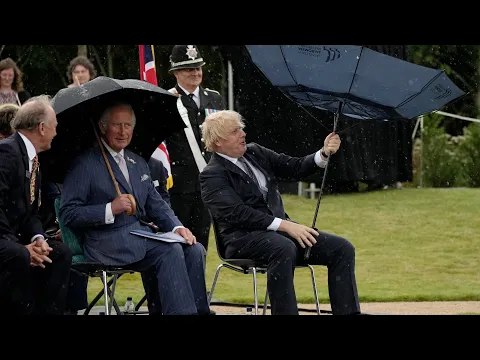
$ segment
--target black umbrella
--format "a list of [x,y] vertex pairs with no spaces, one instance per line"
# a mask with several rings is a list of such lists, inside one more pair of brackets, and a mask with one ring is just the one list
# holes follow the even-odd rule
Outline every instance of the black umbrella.
[[144,81],[133,79],[121,80],[102,76],[76,87],[61,89],[52,100],[52,105],[57,115],[58,126],[57,135],[53,140],[51,150],[40,153],[40,159],[42,166],[42,177],[48,181],[62,183],[65,175],[73,158],[80,153],[93,145],[96,141],[94,130],[102,113],[108,106],[117,102],[127,102],[134,108],[136,119],[136,124],[131,142],[128,148],[148,160],[159,144],[173,133],[182,130],[185,126],[177,108],[177,97],[164,89]]
[[[346,45],[247,45],[246,47],[253,62],[270,82],[289,98],[302,106],[308,106],[334,113],[334,123],[332,131],[335,132],[340,114],[361,120],[400,120],[411,119],[435,111],[466,94],[448,78],[444,71],[428,68],[377,52],[362,46]],[[312,227],[315,227],[316,220],[328,169],[329,160],[325,169]]]

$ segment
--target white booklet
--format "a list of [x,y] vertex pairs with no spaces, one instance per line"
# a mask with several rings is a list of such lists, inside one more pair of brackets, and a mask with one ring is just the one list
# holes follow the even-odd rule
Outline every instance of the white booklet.
[[142,230],[133,230],[129,232],[135,235],[152,239],[160,241],[169,242],[171,243],[176,242],[183,243],[187,243],[185,239],[181,236],[173,232],[159,233],[155,233]]

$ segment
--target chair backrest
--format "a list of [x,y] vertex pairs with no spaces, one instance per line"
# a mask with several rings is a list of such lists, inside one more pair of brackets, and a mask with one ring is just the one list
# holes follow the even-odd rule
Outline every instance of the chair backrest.
[[59,217],[60,198],[58,197],[54,201],[55,210],[62,236],[63,242],[71,249],[72,253],[72,263],[76,263],[80,262],[85,261],[83,246],[83,240],[78,236],[71,230],[60,222]]
[[217,253],[219,257],[222,261],[226,261],[225,252],[225,247],[220,239],[220,235],[218,229],[218,227],[213,216],[212,217],[212,213],[208,209],[210,216],[216,245]]

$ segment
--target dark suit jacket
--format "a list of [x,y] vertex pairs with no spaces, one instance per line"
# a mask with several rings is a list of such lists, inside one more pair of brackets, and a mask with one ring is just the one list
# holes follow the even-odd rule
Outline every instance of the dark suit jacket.
[[29,160],[26,147],[22,139],[17,132],[11,136],[1,141],[0,142],[0,236],[5,236],[13,241],[19,241],[23,244],[29,244],[32,237],[37,234],[43,234],[43,228],[38,215],[38,204],[39,190],[41,182],[40,170],[37,170],[35,197],[34,203],[30,206],[30,183]]
[[151,157],[148,162],[148,165],[150,170],[152,181],[158,181],[158,186],[155,186],[156,190],[162,197],[165,202],[171,207],[169,192],[168,194],[167,186],[168,172],[164,166],[161,160]]
[[216,223],[221,240],[226,247],[231,246],[235,249],[239,249],[246,240],[248,233],[266,231],[268,227],[276,217],[283,219],[289,218],[285,213],[282,199],[278,187],[278,180],[293,181],[299,181],[311,175],[320,169],[314,161],[315,153],[304,157],[291,157],[284,154],[280,154],[255,143],[249,143],[244,157],[256,167],[263,172],[267,181],[268,194],[265,202],[260,190],[247,174],[230,161],[215,153],[211,158],[208,164],[199,176],[200,180],[202,200],[211,213]]
[[151,231],[149,227],[142,224],[139,220],[152,221],[164,232],[172,231],[174,227],[182,225],[171,209],[154,188],[147,163],[143,158],[125,149],[124,154],[130,178],[131,186],[127,183],[118,165],[107,150],[106,152],[111,167],[122,193],[131,193],[136,200],[137,212],[130,217],[124,213],[115,216],[114,224],[105,224],[105,216],[106,204],[114,200],[117,196],[115,188],[99,146],[97,145],[75,159],[71,169],[66,175],[63,186],[59,215],[59,221],[79,234],[83,234],[85,256],[107,265],[123,266],[144,259],[146,251],[146,240],[129,232],[137,229]]
[[[186,193],[199,192],[200,188],[198,180],[198,170],[192,153],[184,131],[176,132],[166,140],[168,150],[171,161],[171,166],[173,178],[173,185],[169,192],[172,193]],[[211,154],[204,151],[205,146],[202,140],[200,126],[204,121],[206,117],[205,109],[225,110],[224,102],[222,97],[218,92],[202,88],[199,89],[200,105],[200,109],[197,109],[195,102],[186,96],[183,90],[177,84],[176,88],[181,97],[182,102],[188,111],[188,115],[191,126],[200,149],[208,163]]]

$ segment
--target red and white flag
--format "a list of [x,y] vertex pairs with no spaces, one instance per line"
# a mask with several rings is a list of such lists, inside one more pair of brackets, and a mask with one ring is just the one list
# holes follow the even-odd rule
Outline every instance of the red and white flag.
[[[158,86],[157,76],[156,72],[154,52],[154,45],[139,45],[140,70],[140,74],[141,80],[145,81]],[[152,157],[161,161],[166,169],[168,173],[167,184],[167,190],[173,186],[173,179],[171,171],[170,160],[165,140],[157,148],[152,155]]]

